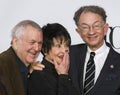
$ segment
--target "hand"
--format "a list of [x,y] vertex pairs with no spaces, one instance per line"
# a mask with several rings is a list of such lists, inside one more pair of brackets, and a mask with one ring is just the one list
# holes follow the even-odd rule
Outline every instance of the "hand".
[[68,52],[65,52],[62,63],[61,64],[57,64],[57,63],[54,59],[54,65],[56,70],[59,75],[62,74],[66,74],[67,76],[68,73],[70,61],[69,63],[69,56]]
[[30,75],[33,71],[34,70],[44,70],[42,69],[46,67],[42,64],[40,63],[42,62],[38,61],[36,62],[35,62],[30,65],[29,71]]

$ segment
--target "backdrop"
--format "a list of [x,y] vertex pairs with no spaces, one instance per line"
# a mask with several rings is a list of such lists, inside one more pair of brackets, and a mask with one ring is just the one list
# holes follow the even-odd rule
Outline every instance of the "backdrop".
[[103,7],[106,11],[108,16],[107,21],[109,23],[110,27],[109,31],[107,35],[107,41],[110,42],[115,50],[120,53],[120,37],[119,39],[120,33],[120,10],[119,12],[120,6],[120,0],[0,0],[0,53],[9,48],[11,40],[11,30],[18,22],[22,20],[29,19],[33,20],[40,24],[41,28],[44,24],[57,22],[60,23],[66,27],[70,34],[72,39],[72,44],[76,44],[81,43],[83,42],[80,37],[76,32],[75,29],[76,27],[74,22],[73,19],[74,12],[81,6],[86,5],[98,5]]

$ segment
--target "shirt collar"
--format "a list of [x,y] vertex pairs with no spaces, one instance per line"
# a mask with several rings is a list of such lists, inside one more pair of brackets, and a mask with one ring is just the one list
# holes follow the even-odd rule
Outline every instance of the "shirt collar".
[[95,54],[103,53],[106,49],[110,48],[106,45],[105,40],[103,44],[103,45],[95,51],[93,51],[88,47],[87,46],[88,53],[93,52],[97,53]]
[[27,67],[25,65],[19,58],[16,54],[13,48],[12,48],[14,53],[19,66],[20,70],[20,72],[24,72],[28,73],[29,71]]

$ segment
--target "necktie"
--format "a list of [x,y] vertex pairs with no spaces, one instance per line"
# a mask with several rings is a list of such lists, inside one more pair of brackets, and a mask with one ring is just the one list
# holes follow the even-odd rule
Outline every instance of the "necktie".
[[84,88],[84,95],[89,95],[90,89],[91,91],[94,85],[95,69],[94,58],[95,54],[96,53],[92,52],[91,51],[89,60],[87,64],[85,77]]

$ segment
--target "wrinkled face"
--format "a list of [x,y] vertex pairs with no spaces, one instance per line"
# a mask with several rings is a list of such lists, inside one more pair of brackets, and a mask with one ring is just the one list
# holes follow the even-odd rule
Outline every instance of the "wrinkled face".
[[52,46],[50,51],[48,51],[50,52],[45,55],[45,58],[51,62],[53,62],[54,59],[59,65],[62,61],[65,53],[65,52],[69,52],[69,48],[66,43],[66,42],[63,41],[62,44],[59,40],[53,39],[53,41],[54,45]]
[[107,34],[108,26],[108,24],[104,23],[100,15],[94,13],[88,12],[86,13],[82,13],[79,20],[79,26],[76,30],[79,34],[83,40],[92,50],[96,50],[97,49],[102,45],[103,45],[105,35]]
[[17,55],[21,60],[22,61],[24,62],[26,66],[27,66],[35,61],[35,60],[38,56],[41,50],[43,38],[42,32],[40,32],[40,31],[36,29],[31,26],[27,26],[26,29],[26,31],[23,35],[21,39],[13,38],[13,45],[15,46],[13,46]]

